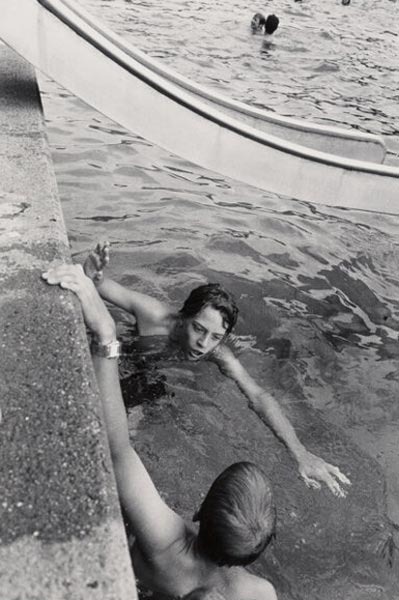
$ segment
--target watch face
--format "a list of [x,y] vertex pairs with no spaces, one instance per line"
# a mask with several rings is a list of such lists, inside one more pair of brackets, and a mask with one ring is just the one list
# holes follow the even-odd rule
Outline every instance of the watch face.
[[107,358],[116,358],[120,356],[121,345],[119,341],[115,341],[108,344],[100,344],[95,341],[92,345],[92,349],[95,354],[102,357]]
[[116,341],[111,343],[106,346],[107,350],[107,354],[106,357],[109,358],[115,358],[120,356],[120,343]]

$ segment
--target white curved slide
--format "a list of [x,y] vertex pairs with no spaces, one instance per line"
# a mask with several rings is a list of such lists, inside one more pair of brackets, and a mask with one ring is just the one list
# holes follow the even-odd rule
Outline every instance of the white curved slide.
[[124,41],[86,11],[81,9],[73,0],[63,0],[64,4],[84,21],[127,55],[160,76],[201,100],[205,100],[213,108],[221,110],[230,116],[240,120],[261,131],[313,149],[349,158],[382,163],[386,155],[386,149],[384,141],[381,136],[359,132],[353,129],[347,129],[310,123],[306,121],[280,116],[270,111],[262,110],[224,96],[197,84],[166,67],[143,52]]
[[319,204],[399,214],[399,168],[339,157],[291,143],[253,128],[220,112],[134,59],[122,43],[118,44],[103,30],[90,24],[90,17],[70,0],[0,0],[0,38],[35,66],[86,102],[118,123],[156,144],[201,166],[268,191]]

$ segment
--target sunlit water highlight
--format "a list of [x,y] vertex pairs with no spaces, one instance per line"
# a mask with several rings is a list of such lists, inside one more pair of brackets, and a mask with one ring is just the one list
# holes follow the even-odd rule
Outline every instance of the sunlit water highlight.
[[[179,305],[192,287],[205,280],[220,281],[235,293],[242,311],[234,342],[243,361],[258,380],[276,394],[292,417],[303,440],[339,466],[354,480],[352,499],[358,492],[366,504],[375,491],[361,486],[368,473],[357,474],[358,463],[342,451],[341,435],[377,461],[387,476],[387,496],[381,484],[390,519],[399,527],[399,471],[398,344],[399,316],[398,219],[390,216],[315,206],[269,194],[196,167],[115,126],[51,82],[42,79],[43,98],[60,193],[74,256],[80,261],[99,238],[112,241],[111,275],[125,284]],[[318,122],[349,125],[386,136],[392,163],[398,152],[398,101],[397,90],[398,4],[388,0],[355,2],[345,8],[338,2],[271,2],[263,12],[275,12],[280,18],[280,28],[271,47],[264,48],[262,36],[251,36],[248,24],[253,11],[236,2],[202,2],[135,3],[119,0],[85,0],[84,4],[132,42],[191,79],[234,97],[288,116],[305,117]],[[241,397],[230,387],[226,396],[217,375],[203,367],[162,365],[151,374],[146,401],[132,410],[134,424],[151,413],[156,429],[157,401],[151,409],[149,400],[170,393],[158,416],[164,429],[179,413],[183,429],[204,459],[209,455],[200,418],[192,407],[183,419],[174,393],[189,394],[198,401],[210,432],[224,445],[232,445],[237,459],[254,451],[245,440],[246,409],[240,410]],[[339,585],[331,575],[322,598],[394,598],[389,592],[374,589],[371,565],[361,595]],[[339,436],[324,449],[313,424],[320,419],[328,424],[329,436]],[[273,562],[282,598],[297,598]],[[306,500],[323,522],[323,501],[332,511],[339,510],[325,497],[320,506],[310,495]],[[130,343],[134,325],[119,313],[121,335]],[[396,570],[394,537],[381,542]],[[275,473],[286,469],[292,481],[295,472],[279,453]],[[321,546],[306,548],[307,564],[318,560]],[[153,435],[144,425],[140,435],[150,444]],[[221,401],[216,409],[214,387],[219,390]],[[300,416],[309,407],[311,422]],[[284,495],[277,475],[278,493]],[[206,382],[215,375],[215,386]],[[180,499],[177,506],[189,510]],[[256,434],[258,447],[263,433]]]

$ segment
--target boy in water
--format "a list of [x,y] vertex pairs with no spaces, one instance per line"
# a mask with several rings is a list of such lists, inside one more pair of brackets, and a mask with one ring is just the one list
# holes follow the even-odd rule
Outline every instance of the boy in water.
[[167,506],[160,496],[138,455],[130,444],[126,417],[118,376],[118,347],[115,324],[91,279],[85,275],[80,265],[62,265],[43,274],[43,278],[51,285],[59,285],[74,292],[80,300],[86,324],[96,338],[92,346],[93,363],[103,403],[104,415],[120,501],[135,537],[132,555],[134,571],[139,580],[151,590],[174,597],[201,600],[276,600],[275,588],[267,581],[251,574],[242,567],[254,561],[267,546],[274,534],[275,524],[275,509],[270,484],[266,476],[255,464],[248,462],[235,463],[221,473],[212,485],[193,520],[200,522],[198,531]]
[[231,295],[218,284],[203,285],[193,290],[185,302],[181,310],[177,312],[165,303],[149,296],[129,289],[104,276],[103,269],[109,262],[109,243],[99,244],[84,262],[84,272],[94,283],[101,297],[135,316],[139,336],[150,336],[155,335],[166,336],[170,344],[170,350],[178,348],[185,359],[191,361],[210,360],[216,363],[222,373],[233,380],[248,400],[248,405],[274,432],[284,443],[298,464],[298,470],[307,486],[319,489],[323,481],[336,496],[344,497],[347,493],[340,484],[350,485],[350,481],[340,470],[307,450],[299,440],[291,424],[272,395],[259,386],[224,342],[236,323],[238,310]]

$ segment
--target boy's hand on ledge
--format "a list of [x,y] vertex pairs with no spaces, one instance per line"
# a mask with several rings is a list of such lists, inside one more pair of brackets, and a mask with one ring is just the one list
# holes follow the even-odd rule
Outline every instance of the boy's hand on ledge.
[[83,268],[86,275],[93,281],[95,285],[100,285],[104,278],[103,270],[109,263],[110,242],[106,241],[104,242],[99,242],[94,251],[90,252],[84,263]]
[[86,276],[81,265],[64,264],[54,268],[51,268],[46,272],[42,274],[42,278],[50,285],[59,285],[61,288],[73,291],[78,297],[80,301],[86,325],[97,338],[101,344],[108,344],[116,339],[116,331],[115,324],[108,310],[99,295],[92,280]]
[[305,483],[309,487],[317,489],[321,488],[321,482],[325,483],[336,497],[346,497],[347,491],[339,484],[351,485],[350,480],[341,472],[339,468],[328,463],[321,458],[307,451],[305,451],[298,460],[298,464],[299,472]]

